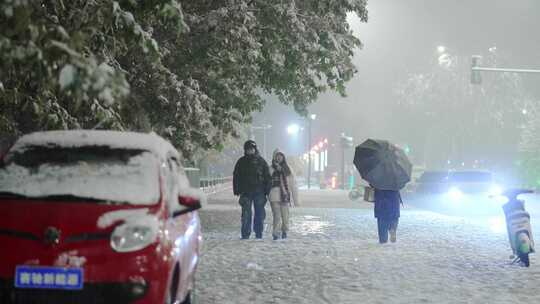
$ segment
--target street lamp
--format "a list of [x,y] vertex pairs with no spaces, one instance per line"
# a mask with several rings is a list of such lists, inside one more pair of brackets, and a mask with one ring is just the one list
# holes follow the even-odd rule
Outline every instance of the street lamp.
[[447,52],[446,51],[446,47],[442,45],[441,45],[437,47],[437,52],[442,54],[443,53]]
[[311,129],[312,122],[317,118],[316,114],[310,114],[308,117],[308,166],[308,172],[307,185],[308,189],[310,189],[311,183],[311,157],[312,159],[311,151],[312,147],[311,140],[312,135],[311,137],[312,127]]
[[443,45],[439,45],[436,49],[438,56],[437,58],[439,66],[441,66],[447,69],[449,69],[457,65],[458,61],[458,56],[456,55],[452,55],[453,51],[448,49],[447,47]]
[[[312,152],[319,150],[319,145],[322,149],[323,142],[319,143],[312,148],[311,135],[311,130],[312,121],[316,120],[317,114],[311,114],[306,117],[307,121],[308,129],[308,143],[307,147],[308,153],[307,152],[308,168],[307,186],[309,190],[311,186],[311,181],[312,159]],[[299,132],[305,130],[297,124],[290,124],[287,128],[287,133],[292,136],[296,136]]]
[[272,128],[272,125],[268,124],[264,124],[260,126],[251,126],[251,139],[254,140],[254,130],[263,130],[263,155],[265,159],[267,158],[266,139],[266,130]]
[[345,149],[350,148],[352,148],[354,144],[353,142],[353,138],[345,135],[345,133],[342,133],[341,136],[340,141],[342,152],[342,156],[341,161],[342,159],[341,166],[341,188],[345,190]]
[[297,124],[292,124],[287,127],[287,133],[290,135],[296,135],[298,134],[300,130],[300,126]]

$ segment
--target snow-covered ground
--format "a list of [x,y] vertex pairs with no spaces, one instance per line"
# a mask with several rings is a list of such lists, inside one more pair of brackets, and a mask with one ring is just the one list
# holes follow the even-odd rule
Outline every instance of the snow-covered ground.
[[411,208],[403,209],[398,234],[398,243],[379,245],[376,238],[376,223],[369,203],[348,202],[344,191],[312,191],[303,193],[303,207],[292,209],[292,229],[288,240],[272,241],[270,234],[271,212],[267,205],[266,233],[263,240],[239,240],[240,208],[229,192],[211,196],[209,202],[201,212],[205,240],[201,262],[198,269],[195,297],[197,303],[540,303],[540,294],[537,290],[540,280],[540,261],[532,254],[530,269],[509,264],[510,251],[505,231],[496,231],[481,223],[474,223],[467,219],[447,216]]

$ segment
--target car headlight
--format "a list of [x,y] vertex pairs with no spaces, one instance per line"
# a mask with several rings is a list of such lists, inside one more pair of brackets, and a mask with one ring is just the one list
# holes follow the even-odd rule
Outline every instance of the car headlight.
[[111,237],[111,246],[115,251],[120,252],[130,252],[140,250],[148,246],[153,243],[156,239],[157,234],[156,229],[151,226],[146,225],[142,224],[130,223],[126,223],[115,228],[115,229]]
[[488,194],[491,196],[498,196],[502,195],[502,191],[503,192],[501,187],[497,185],[493,185],[489,190]]
[[463,193],[460,189],[456,187],[452,187],[448,192],[448,196],[453,200],[458,200],[462,198],[463,197]]

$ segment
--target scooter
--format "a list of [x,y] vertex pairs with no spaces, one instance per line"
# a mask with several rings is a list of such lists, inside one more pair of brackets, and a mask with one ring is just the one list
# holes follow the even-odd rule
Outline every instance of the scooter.
[[535,252],[529,213],[525,209],[525,201],[517,198],[520,194],[533,193],[533,190],[523,189],[508,189],[501,194],[508,198],[508,202],[502,206],[505,216],[509,241],[513,251],[513,256],[510,258],[515,258],[512,264],[520,262],[526,267],[530,266],[529,254]]

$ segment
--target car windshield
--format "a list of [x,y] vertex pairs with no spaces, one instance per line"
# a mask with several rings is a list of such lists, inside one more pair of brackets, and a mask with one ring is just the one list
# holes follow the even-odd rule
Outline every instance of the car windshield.
[[425,183],[438,183],[445,182],[447,177],[447,173],[442,171],[440,172],[426,172],[422,174],[418,181],[418,182]]
[[492,177],[491,173],[487,172],[477,172],[471,171],[469,172],[452,172],[449,176],[449,180],[452,182],[473,182],[483,183],[490,182],[492,181]]
[[54,146],[30,146],[18,151],[7,153],[5,162],[0,169],[0,193],[13,195],[19,197],[66,199],[77,201],[76,197],[85,201],[102,201],[114,203],[147,204],[156,203],[159,199],[159,182],[158,173],[159,167],[157,159],[152,153],[143,150],[110,148],[105,146],[62,147]]

